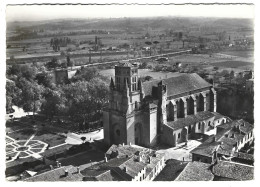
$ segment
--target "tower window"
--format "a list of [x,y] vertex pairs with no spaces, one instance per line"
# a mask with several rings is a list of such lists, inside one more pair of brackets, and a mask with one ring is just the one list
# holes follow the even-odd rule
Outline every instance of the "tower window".
[[178,133],[178,140],[180,137],[180,133]]
[[120,136],[120,130],[118,128],[116,131],[117,136]]
[[201,129],[201,124],[199,122],[198,127],[198,129]]

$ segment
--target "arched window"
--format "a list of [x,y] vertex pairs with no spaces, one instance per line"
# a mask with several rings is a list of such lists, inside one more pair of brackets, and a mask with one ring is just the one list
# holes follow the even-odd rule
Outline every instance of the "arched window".
[[191,131],[191,124],[188,129],[188,132],[190,135]]
[[178,140],[180,137],[180,133],[178,133]]
[[210,120],[208,123],[208,126],[210,126],[211,122]]
[[137,101],[135,101],[135,109],[137,109]]
[[201,123],[198,124],[198,129],[201,129]]

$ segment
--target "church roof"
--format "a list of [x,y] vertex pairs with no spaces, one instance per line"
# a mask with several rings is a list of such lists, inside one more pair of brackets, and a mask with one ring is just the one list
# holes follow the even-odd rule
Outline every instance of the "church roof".
[[184,127],[186,126],[193,125],[198,122],[211,118],[215,116],[212,112],[208,111],[203,111],[201,112],[197,112],[197,114],[195,115],[189,115],[185,118],[180,118],[175,121],[173,121],[167,122],[167,125],[171,128],[175,130],[175,129],[179,129]]
[[176,95],[194,90],[202,89],[203,88],[213,86],[207,82],[197,74],[195,73],[191,74],[184,74],[177,77],[173,77],[165,79],[146,82],[143,83],[144,92],[146,96],[148,95],[152,95],[153,89],[153,87],[157,87],[159,82],[162,81],[164,85],[165,83],[167,86],[167,95],[170,96]]

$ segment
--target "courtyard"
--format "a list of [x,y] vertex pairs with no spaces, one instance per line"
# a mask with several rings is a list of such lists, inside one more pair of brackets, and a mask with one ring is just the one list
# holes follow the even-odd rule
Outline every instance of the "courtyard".
[[181,161],[190,161],[192,160],[190,152],[191,151],[197,147],[201,144],[201,142],[197,140],[189,140],[187,144],[187,145],[184,143],[179,144],[175,147],[169,147],[165,145],[160,145],[156,148],[158,153],[164,153],[165,155],[165,160],[172,159],[178,160]]

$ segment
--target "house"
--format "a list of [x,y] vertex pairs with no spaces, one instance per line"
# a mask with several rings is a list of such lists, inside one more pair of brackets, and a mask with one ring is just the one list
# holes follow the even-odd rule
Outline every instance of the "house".
[[245,120],[235,120],[230,122],[217,126],[217,134],[215,135],[210,136],[207,140],[200,145],[198,147],[191,151],[192,157],[192,161],[200,161],[206,163],[214,163],[216,159],[216,156],[221,157],[228,160],[233,159],[238,159],[238,158],[240,154],[236,153],[237,152],[247,144],[251,144],[254,139],[253,132],[253,125],[249,124],[250,123],[243,121]]
[[157,153],[153,150],[134,145],[121,145],[112,145],[106,153],[105,156],[104,162],[96,164],[80,172],[86,176],[83,181],[102,181],[100,180],[107,181],[149,181],[154,179],[161,171],[165,166],[164,155]]

